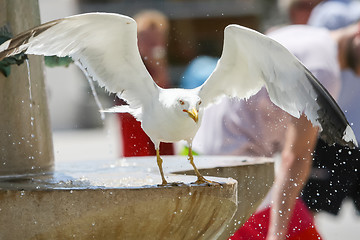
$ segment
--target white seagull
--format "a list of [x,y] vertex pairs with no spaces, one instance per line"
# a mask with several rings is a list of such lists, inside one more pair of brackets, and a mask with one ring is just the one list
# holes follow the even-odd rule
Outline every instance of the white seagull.
[[322,136],[329,144],[336,143],[353,147],[357,145],[354,134],[343,113],[329,93],[295,56],[279,43],[256,31],[237,25],[230,25],[225,28],[223,52],[214,71],[204,84],[194,89],[163,89],[155,83],[142,62],[137,45],[137,28],[135,20],[127,16],[108,13],[87,13],[68,17],[46,23],[20,34],[0,45],[0,59],[20,53],[50,56],[55,55],[60,57],[69,56],[74,60],[87,76],[109,91],[126,100],[128,105],[110,110],[117,112],[129,112],[140,122],[143,129],[156,146],[157,162],[161,175],[163,185],[168,184],[164,176],[159,149],[160,142],[173,142],[184,140],[190,145],[188,157],[197,175],[197,183],[211,183],[200,174],[193,161],[192,141],[200,126],[204,109],[225,95],[242,99],[249,98],[265,86],[272,101],[278,106],[293,116],[298,118],[303,112],[314,126],[318,126]]

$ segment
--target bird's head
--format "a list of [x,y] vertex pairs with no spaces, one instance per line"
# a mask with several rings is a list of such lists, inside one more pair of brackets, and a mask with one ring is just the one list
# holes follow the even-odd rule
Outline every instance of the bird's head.
[[199,119],[199,111],[201,103],[201,100],[199,96],[195,95],[190,95],[186,96],[182,96],[182,97],[177,99],[177,104],[179,109],[185,114],[192,119],[197,123],[198,123]]

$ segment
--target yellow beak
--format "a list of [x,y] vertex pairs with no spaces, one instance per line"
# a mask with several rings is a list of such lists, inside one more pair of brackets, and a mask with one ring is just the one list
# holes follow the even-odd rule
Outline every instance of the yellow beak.
[[194,108],[193,107],[190,111],[186,111],[191,118],[197,123],[198,121],[198,111]]

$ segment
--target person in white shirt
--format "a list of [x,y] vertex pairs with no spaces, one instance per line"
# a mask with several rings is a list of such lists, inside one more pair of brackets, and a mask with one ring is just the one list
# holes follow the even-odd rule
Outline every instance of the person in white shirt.
[[[233,99],[224,98],[217,106],[212,106],[206,110],[203,119],[202,125],[195,138],[193,144],[193,148],[196,152],[216,155],[220,154],[239,155],[272,156],[283,148],[285,140],[284,136],[286,131],[286,127],[291,120],[291,117],[271,102],[265,89],[262,89],[260,92],[246,101],[240,101]],[[332,95],[336,99],[340,91],[340,71],[337,59],[337,50],[335,41],[331,37],[329,31],[300,25],[296,26],[294,25],[280,29],[269,34],[269,36],[282,44],[290,50],[310,70]],[[210,132],[213,137],[209,137]]]

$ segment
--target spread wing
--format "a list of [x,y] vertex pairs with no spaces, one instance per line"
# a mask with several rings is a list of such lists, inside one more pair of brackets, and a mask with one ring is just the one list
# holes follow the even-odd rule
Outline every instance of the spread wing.
[[199,94],[205,106],[210,104],[224,95],[245,99],[255,94],[265,85],[270,98],[273,103],[298,119],[303,112],[314,126],[318,126],[322,131],[320,136],[329,143],[339,143],[343,145],[348,145],[352,147],[357,144],[354,134],[343,113],[335,101],[327,91],[303,64],[292,54],[287,49],[277,42],[262,34],[250,29],[236,25],[229,25],[225,30],[223,53],[214,71],[201,87],[199,87]]
[[100,86],[104,87],[109,91],[118,94],[128,102],[131,108],[139,108],[144,102],[148,102],[155,92],[157,87],[144,65],[140,56],[137,44],[137,30],[136,23],[132,18],[118,14],[100,13],[88,13],[65,18],[46,23],[21,34],[7,41],[0,46],[0,59],[23,52],[27,54],[44,55],[48,56],[55,55],[60,57],[67,56],[71,56],[88,77],[99,82]]

